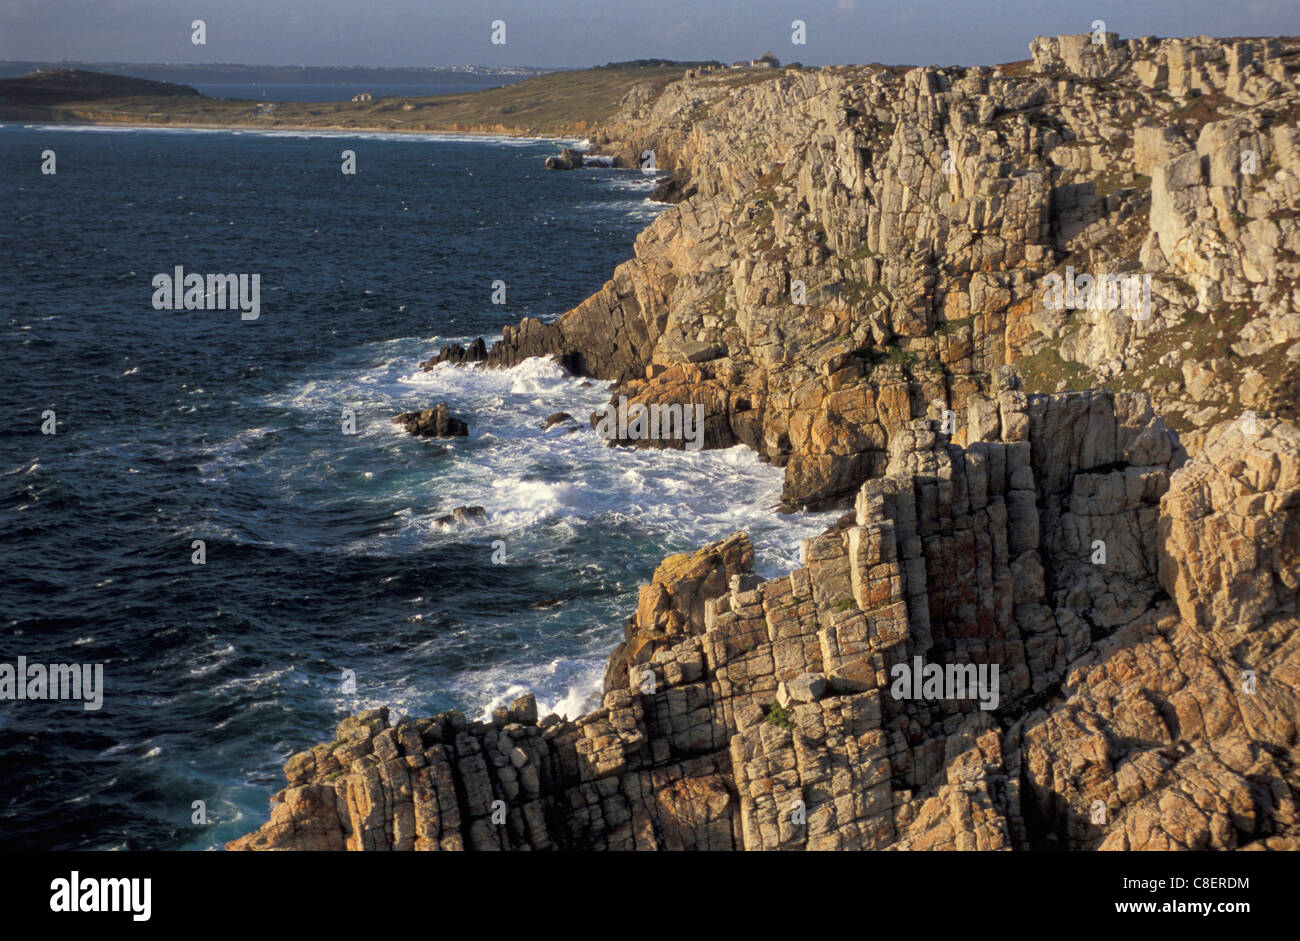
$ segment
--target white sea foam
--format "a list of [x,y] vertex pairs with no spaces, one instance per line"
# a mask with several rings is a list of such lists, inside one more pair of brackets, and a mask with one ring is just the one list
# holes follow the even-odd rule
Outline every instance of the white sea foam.
[[602,692],[605,661],[603,657],[586,658],[558,658],[546,663],[520,668],[497,668],[475,674],[461,691],[462,697],[471,702],[481,702],[482,706],[477,718],[481,721],[490,721],[495,709],[509,704],[526,693],[533,692],[536,697],[539,718],[553,713],[571,721],[598,706]]
[[[264,466],[286,467],[285,490],[322,486],[324,464],[336,471],[355,461],[374,474],[364,493],[375,502],[376,518],[388,521],[383,531],[341,544],[321,544],[318,551],[385,556],[422,552],[434,544],[483,546],[500,537],[524,559],[547,549],[548,539],[601,538],[609,531],[633,532],[684,552],[743,529],[754,541],[758,574],[773,577],[797,566],[799,540],[822,532],[837,514],[777,514],[782,474],[745,447],[697,452],[606,447],[589,425],[587,416],[609,403],[611,384],[574,378],[552,360],[536,358],[504,370],[443,364],[423,373],[417,364],[437,345],[416,337],[370,345],[330,372],[267,397],[261,404],[298,415],[299,429],[282,436],[286,446],[324,420],[335,422],[342,404],[357,409],[358,434],[330,436],[330,447],[309,453],[303,461],[273,461]],[[411,688],[388,680],[339,706],[345,710],[380,705],[419,710],[432,692],[450,695],[471,712],[491,710],[532,689],[542,710],[575,716],[588,709],[599,692],[613,624],[626,612],[565,604],[555,606],[559,636],[539,636],[529,627],[515,652],[488,668],[469,667],[455,677],[413,681]],[[468,439],[414,439],[390,421],[399,411],[428,407],[442,400],[471,424]],[[650,577],[657,555],[626,574],[611,573],[608,563],[566,576],[572,584],[590,578],[612,579],[629,591]],[[451,632],[425,642],[412,655],[436,663],[452,651],[488,641]],[[487,510],[486,526],[447,530],[435,520],[460,505],[481,505]],[[270,430],[257,427],[215,447],[220,460],[237,460]],[[575,430],[542,429],[544,418],[562,410],[575,417]],[[276,543],[291,543],[297,533],[276,534]]]
[[[407,354],[385,360],[363,372],[310,380],[269,399],[265,404],[302,411],[306,421],[333,420],[343,403],[357,410],[358,435],[337,441],[338,446],[371,449],[380,446],[412,453],[418,461],[422,449],[445,455],[425,475],[398,482],[398,489],[381,497],[399,504],[428,503],[431,496],[444,501],[429,512],[406,515],[395,533],[373,536],[342,547],[339,551],[382,554],[418,551],[427,539],[444,533],[433,521],[456,506],[481,505],[488,511],[488,528],[467,530],[466,535],[499,535],[568,519],[591,521],[618,513],[654,531],[679,533],[701,544],[745,528],[755,540],[758,571],[769,574],[789,568],[796,556],[798,539],[822,531],[834,514],[778,516],[772,512],[779,501],[782,473],[745,447],[708,451],[607,448],[586,420],[609,402],[610,384],[593,382],[587,388],[552,360],[535,358],[506,370],[440,365],[425,373],[418,369],[419,356]],[[412,439],[390,420],[398,411],[428,407],[442,400],[471,424],[469,439]],[[267,429],[253,429],[218,447],[223,459],[234,459]],[[541,429],[546,416],[561,410],[575,417],[577,428],[567,433]],[[309,477],[318,472],[310,466],[291,464],[294,473]],[[375,353],[394,353],[391,340]]]
[[198,134],[224,134],[234,136],[250,136],[274,138],[329,139],[345,138],[378,141],[408,142],[477,143],[508,147],[525,147],[543,143],[570,147],[574,142],[571,138],[521,137],[503,135],[442,132],[387,132],[381,131],[313,128],[289,129],[172,127],[151,125],[98,125],[30,124],[24,128],[46,131],[72,133],[123,133],[144,132],[175,135]]
[[[533,359],[507,370],[456,367],[446,363],[424,373],[416,368],[417,356],[387,360],[363,373],[307,381],[266,403],[333,418],[340,403],[352,403],[358,414],[357,445],[377,436],[397,449],[451,448],[452,460],[431,468],[438,476],[411,481],[410,489],[389,495],[401,501],[447,492],[446,512],[456,505],[481,505],[488,509],[489,525],[500,530],[532,525],[559,514],[587,518],[615,512],[690,534],[701,542],[727,535],[727,527],[751,529],[757,543],[760,571],[789,565],[798,539],[821,531],[834,514],[777,516],[771,512],[779,499],[781,472],[742,446],[720,451],[645,450],[605,447],[585,419],[609,401],[609,385],[595,382],[586,388],[551,360]],[[400,410],[426,407],[447,400],[454,414],[465,416],[472,426],[470,439],[417,440],[408,437],[389,419]],[[221,458],[231,459],[270,429],[252,429],[217,447]],[[542,430],[543,419],[560,410],[575,417],[579,428],[566,434]],[[411,514],[403,526],[429,531],[430,517]],[[374,551],[375,545],[352,545],[348,551]]]

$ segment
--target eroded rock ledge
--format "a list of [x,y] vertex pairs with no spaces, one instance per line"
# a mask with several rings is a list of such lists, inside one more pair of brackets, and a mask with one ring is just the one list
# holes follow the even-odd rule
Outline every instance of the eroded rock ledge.
[[[603,707],[573,722],[539,717],[529,696],[481,724],[454,712],[390,724],[386,709],[343,720],[336,740],[292,757],[268,824],[228,845],[232,849],[1300,849],[1297,724],[1300,720],[1300,431],[1281,421],[1222,423],[1191,461],[1142,394],[1099,392],[1041,395],[1006,390],[999,396],[986,440],[958,446],[919,419],[892,437],[885,473],[859,487],[852,516],[805,546],[806,566],[767,582],[747,573],[753,554],[743,533],[659,567],[607,675]],[[937,664],[999,664],[998,709],[984,712],[971,699],[911,700],[892,696],[890,667],[918,656]],[[782,714],[772,711],[779,684],[810,673],[826,678],[825,688]]]

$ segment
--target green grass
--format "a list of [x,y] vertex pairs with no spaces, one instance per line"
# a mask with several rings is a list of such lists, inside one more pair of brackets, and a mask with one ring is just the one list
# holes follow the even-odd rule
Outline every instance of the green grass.
[[974,321],[974,315],[946,321],[937,325],[935,329],[935,333],[941,335],[945,335],[953,333],[964,327],[972,326]]
[[864,304],[877,294],[884,292],[888,295],[882,283],[872,284],[862,280],[847,280],[843,282],[844,296],[847,303],[851,305]]
[[784,69],[755,69],[747,68],[742,70],[735,70],[728,73],[722,73],[721,83],[732,88],[736,88],[773,80],[783,75]]
[[1217,93],[1203,94],[1196,90],[1192,90],[1186,103],[1174,109],[1167,117],[1170,122],[1182,125],[1188,129],[1196,129],[1224,117],[1223,111],[1232,108],[1232,102],[1223,95]]
[[763,707],[764,713],[764,721],[778,727],[790,730],[795,729],[794,712],[776,703],[772,703]]
[[[538,76],[499,88],[435,96],[379,99],[367,102],[276,103],[270,112],[261,111],[262,101],[153,96],[108,98],[24,110],[19,116],[49,121],[257,127],[324,127],[418,131],[436,130],[545,136],[583,135],[614,115],[621,98],[635,85],[650,81],[659,90],[682,77],[683,67],[673,66],[632,66],[565,71]],[[9,114],[4,102],[0,100],[0,119]]]
[[896,346],[890,346],[883,349],[870,350],[865,355],[868,363],[874,367],[886,364],[894,364],[909,369],[917,365],[919,361],[918,355],[914,351],[906,350]]
[[1034,75],[1032,58],[999,64],[995,66],[1004,77],[1024,77]]
[[1079,363],[1065,361],[1061,359],[1055,346],[1047,346],[1033,355],[1022,357],[1015,362],[1020,369],[1026,391],[1051,393],[1057,391],[1057,387],[1064,379],[1065,385],[1064,391],[1081,391],[1092,387],[1094,383],[1088,370]]

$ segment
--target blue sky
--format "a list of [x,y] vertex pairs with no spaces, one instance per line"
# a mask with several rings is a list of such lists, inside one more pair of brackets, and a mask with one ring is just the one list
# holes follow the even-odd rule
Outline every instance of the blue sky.
[[[1122,37],[1194,35],[1237,36],[1300,34],[1300,0],[899,0],[575,0],[378,0],[342,3],[337,0],[0,0],[0,59],[147,62],[398,66],[489,65],[583,66],[642,57],[731,60],[771,51],[781,59],[813,65],[882,62],[893,64],[991,64],[1028,57],[1027,44],[1035,34],[1083,33],[1099,18]],[[207,45],[192,45],[189,24],[196,18],[207,22]],[[490,24],[498,18],[506,22],[506,45],[490,44]],[[807,45],[791,43],[791,22],[798,18],[807,24]]]

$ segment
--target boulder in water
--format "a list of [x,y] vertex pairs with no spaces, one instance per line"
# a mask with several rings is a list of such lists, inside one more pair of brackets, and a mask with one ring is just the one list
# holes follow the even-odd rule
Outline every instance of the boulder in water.
[[446,530],[457,526],[468,527],[486,525],[487,517],[485,509],[481,506],[461,506],[455,508],[451,514],[444,515],[435,519],[434,523]]
[[396,423],[402,425],[409,434],[419,437],[468,436],[468,423],[452,416],[446,403],[439,403],[432,408],[401,413],[392,420]]
[[582,168],[585,164],[582,152],[569,148],[564,148],[560,155],[548,157],[545,162],[546,169],[553,170],[570,170]]
[[476,339],[466,347],[458,343],[452,343],[443,346],[437,355],[422,363],[421,367],[423,371],[428,371],[440,363],[449,362],[456,364],[479,362],[487,359],[488,353],[485,341],[481,337]]

